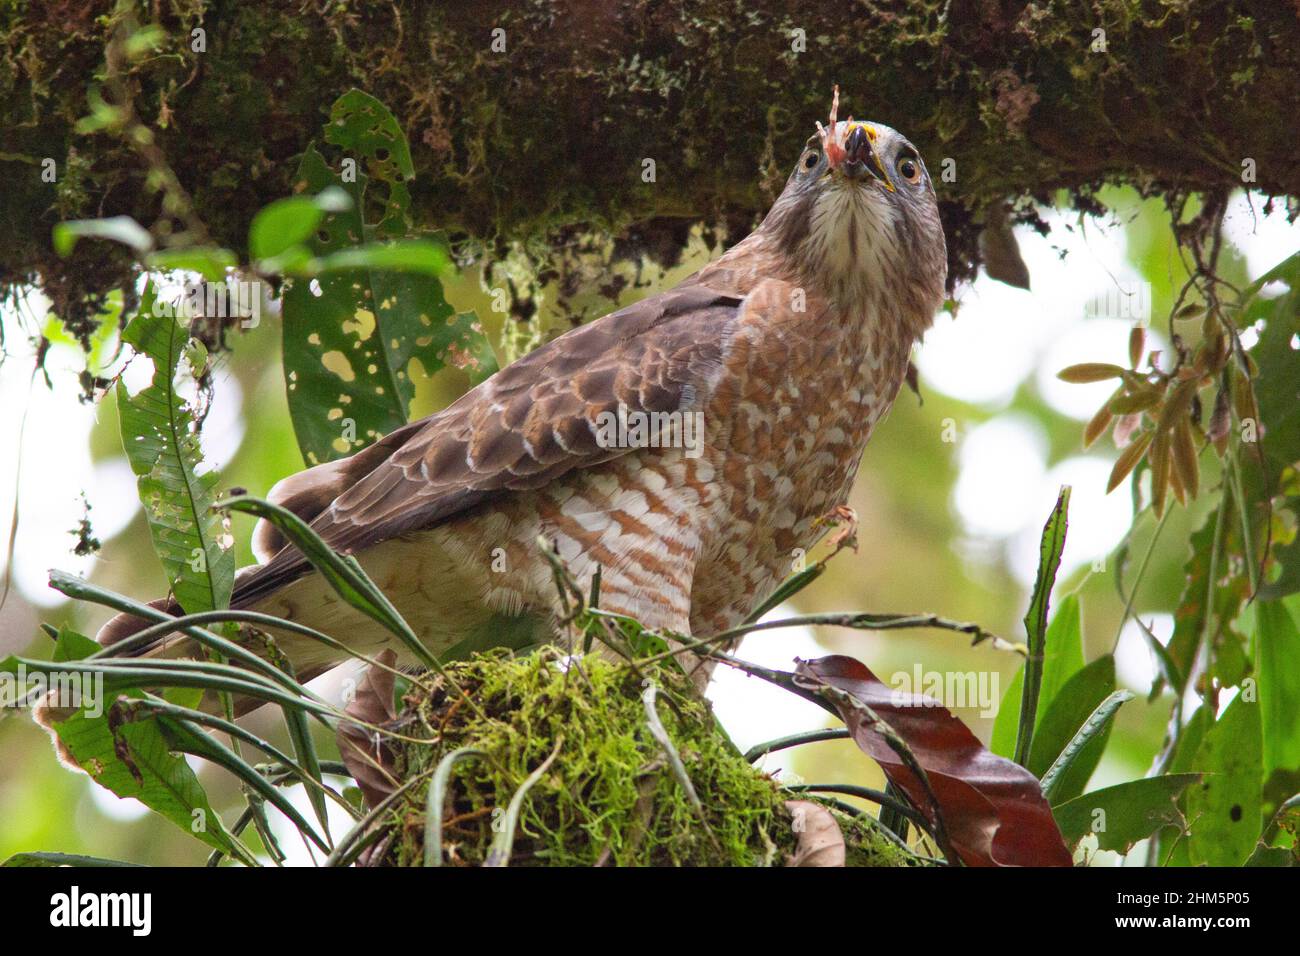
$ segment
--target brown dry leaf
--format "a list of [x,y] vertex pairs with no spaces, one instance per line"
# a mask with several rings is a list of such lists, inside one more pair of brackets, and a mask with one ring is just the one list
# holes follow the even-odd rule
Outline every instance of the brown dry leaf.
[[1158,404],[1163,397],[1161,392],[1154,390],[1149,391],[1142,391],[1131,394],[1121,395],[1111,400],[1108,407],[1113,413],[1123,415],[1137,413],[1151,408]]
[[[385,742],[375,739],[373,732],[355,724],[340,722],[335,734],[342,760],[364,795],[367,806],[373,807],[393,792],[397,784],[392,769],[394,756]],[[385,724],[396,717],[393,701],[395,675],[391,670],[369,667],[357,688],[355,696],[345,709],[347,715],[370,724]],[[395,666],[396,654],[388,648],[375,658],[388,667]]]
[[1157,430],[1162,431],[1173,427],[1180,416],[1185,416],[1198,389],[1198,382],[1194,379],[1189,379],[1181,382],[1172,391],[1161,412],[1157,422]]
[[998,202],[987,210],[985,224],[979,236],[979,246],[986,273],[992,278],[1017,288],[1030,290],[1030,277],[1011,224],[1008,219],[1006,205]]
[[1129,354],[1131,367],[1137,369],[1144,351],[1146,338],[1145,329],[1141,326],[1134,326],[1130,333],[1129,344]]
[[1111,423],[1113,416],[1109,408],[1104,404],[1089,422],[1085,429],[1083,439],[1084,449],[1090,447]]
[[1233,389],[1233,403],[1239,419],[1243,421],[1247,420],[1258,421],[1257,405],[1252,382],[1239,372],[1234,376]]
[[838,823],[831,812],[821,804],[809,801],[788,801],[784,804],[791,814],[797,839],[796,850],[787,860],[787,865],[794,867],[844,867],[846,858],[845,840]]
[[1172,447],[1174,470],[1188,497],[1194,499],[1199,491],[1199,470],[1196,447],[1190,421],[1187,417],[1183,417],[1174,430]]
[[1077,384],[1084,384],[1103,381],[1113,378],[1123,377],[1126,370],[1117,365],[1105,363],[1081,363],[1064,368],[1058,372],[1058,378],[1066,382]]
[[1107,486],[1107,493],[1113,491],[1127,476],[1141,459],[1151,441],[1152,432],[1143,432],[1125,448],[1117,460],[1112,470]]
[[1158,518],[1163,515],[1167,493],[1169,488],[1170,468],[1169,441],[1168,433],[1158,428],[1151,442],[1150,457],[1152,505],[1155,514]]
[[[952,850],[968,866],[1072,866],[1072,855],[1065,845],[1037,778],[1022,766],[990,752],[952,713],[929,698],[901,693],[880,681],[863,663],[851,657],[836,655],[798,662],[793,685],[816,694],[836,708],[858,747],[880,765],[889,781],[905,793],[910,802],[934,825],[940,812]],[[929,791],[886,737],[886,733],[901,739],[930,784]]]
[[1227,441],[1231,428],[1231,410],[1227,390],[1221,387],[1217,392],[1209,426],[1207,434],[1221,458],[1226,451]]
[[1174,496],[1179,503],[1185,506],[1187,503],[1188,497],[1177,468],[1176,464],[1169,469],[1169,487],[1172,489]]

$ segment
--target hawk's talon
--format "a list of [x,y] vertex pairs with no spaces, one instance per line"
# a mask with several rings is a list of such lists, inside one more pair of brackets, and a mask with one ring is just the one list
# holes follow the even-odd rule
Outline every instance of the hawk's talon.
[[840,505],[814,521],[814,528],[826,525],[834,525],[837,529],[831,536],[828,543],[832,550],[827,559],[833,557],[846,547],[850,547],[857,554],[859,545],[857,535],[859,521],[855,509],[846,505]]

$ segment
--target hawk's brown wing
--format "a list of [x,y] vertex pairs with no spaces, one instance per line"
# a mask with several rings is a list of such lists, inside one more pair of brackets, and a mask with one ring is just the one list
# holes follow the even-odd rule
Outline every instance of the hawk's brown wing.
[[[567,472],[618,457],[628,449],[602,447],[597,440],[597,416],[625,405],[629,411],[666,412],[703,409],[721,373],[723,357],[743,301],[738,294],[691,281],[567,333],[510,365],[439,413],[398,430],[351,458],[315,467],[287,481],[278,500],[307,520],[331,548],[353,554],[385,540],[430,527],[497,494],[541,487]],[[311,570],[295,547],[282,547],[266,565],[240,573],[232,599],[233,607],[249,607]],[[101,643],[113,643],[143,626],[143,620],[117,618],[100,632]],[[283,543],[272,533],[259,531],[259,546],[265,551]]]

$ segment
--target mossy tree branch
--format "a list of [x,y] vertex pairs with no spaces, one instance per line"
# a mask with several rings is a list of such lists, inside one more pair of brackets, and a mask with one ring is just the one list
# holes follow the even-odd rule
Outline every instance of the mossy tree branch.
[[[837,82],[847,110],[897,126],[919,144],[937,179],[944,159],[955,160],[956,182],[940,183],[955,278],[968,277],[979,264],[977,234],[983,211],[994,200],[1070,189],[1081,209],[1101,182],[1120,181],[1153,192],[1221,191],[1242,185],[1242,162],[1253,159],[1258,188],[1273,194],[1300,195],[1300,160],[1289,118],[1300,112],[1300,19],[1290,5],[1250,0],[1023,2],[1015,0],[838,3],[771,0],[641,3],[490,2],[469,4],[320,4],[178,1],[135,9],[140,23],[159,13],[169,38],[163,49],[135,64],[130,78],[138,113],[159,128],[158,141],[216,240],[238,250],[254,211],[291,191],[296,158],[315,134],[336,95],[359,85],[389,104],[408,130],[418,171],[412,207],[418,223],[488,240],[553,236],[557,230],[592,227],[624,237],[623,253],[675,258],[687,224],[700,221],[746,228],[772,197]],[[121,7],[101,0],[84,4],[10,4],[0,14],[0,99],[6,117],[0,163],[6,187],[0,194],[0,283],[13,286],[38,276],[63,307],[123,280],[130,262],[103,243],[85,245],[66,263],[49,248],[50,227],[58,219],[123,213],[154,223],[159,207],[137,156],[110,136],[74,132]],[[57,162],[57,182],[41,181],[46,157]],[[642,182],[643,160],[655,159],[655,183]],[[191,49],[194,29],[203,29],[204,53]]]

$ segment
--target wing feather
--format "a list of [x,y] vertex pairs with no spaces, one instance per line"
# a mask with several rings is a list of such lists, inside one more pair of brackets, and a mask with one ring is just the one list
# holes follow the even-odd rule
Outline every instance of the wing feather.
[[[690,283],[643,301],[570,332],[513,363],[443,411],[407,426],[348,460],[327,487],[335,496],[312,515],[312,527],[334,549],[352,554],[392,537],[428,528],[502,493],[539,488],[573,469],[593,466],[627,451],[602,447],[596,437],[598,416],[623,404],[631,411],[659,412],[695,409],[705,401],[722,366],[723,352],[744,299],[735,293]],[[231,603],[237,607],[248,607],[311,569],[295,548],[284,548],[266,564],[239,582]]]

